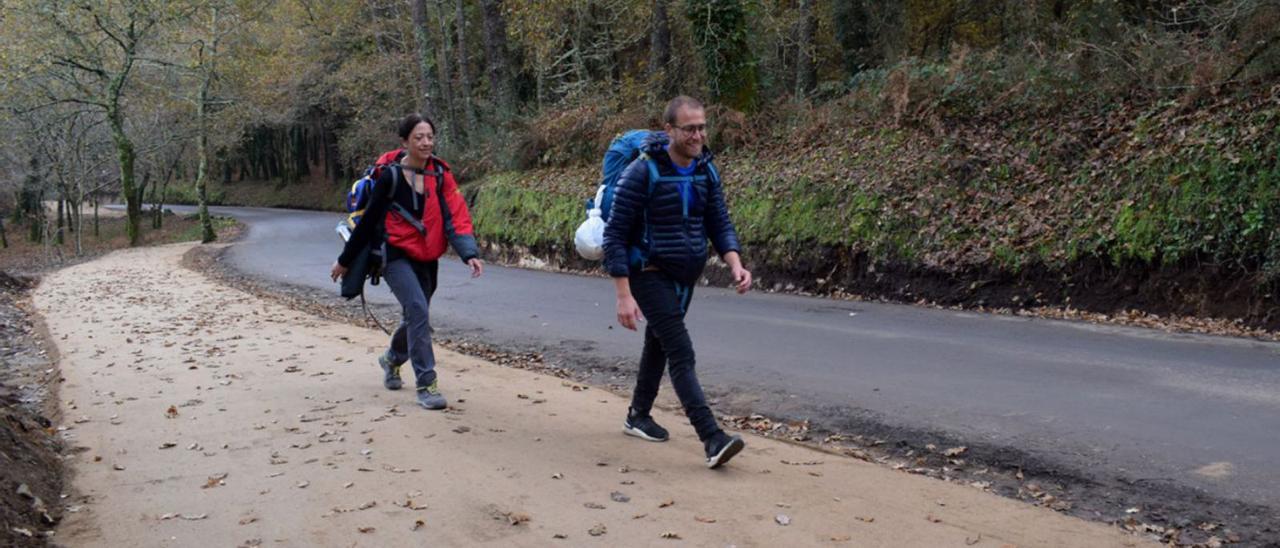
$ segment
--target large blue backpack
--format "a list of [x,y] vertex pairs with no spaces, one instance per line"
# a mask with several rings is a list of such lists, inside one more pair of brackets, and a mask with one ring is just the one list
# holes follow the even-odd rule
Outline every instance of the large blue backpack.
[[586,209],[589,211],[598,205],[601,212],[601,218],[607,223],[609,218],[618,180],[625,168],[641,155],[643,146],[650,135],[662,132],[641,129],[629,131],[615,138],[611,143],[603,158],[602,178],[595,199],[588,200]]
[[[623,171],[634,161],[643,155],[642,148],[651,135],[666,135],[662,132],[641,129],[627,131],[613,140],[604,156],[601,182],[594,197],[586,201],[587,219],[580,225],[575,233],[575,245],[580,255],[589,260],[599,260],[603,258],[603,233],[609,219],[619,179]],[[671,181],[685,184],[685,193],[693,179],[701,177],[660,176],[656,162],[645,157],[649,174],[647,195],[652,195],[655,186],[660,182]],[[630,252],[632,262],[643,261],[648,247],[646,242],[638,248],[633,248]],[[707,167],[711,178],[718,181],[718,173],[709,161]]]
[[643,145],[651,135],[658,132],[642,129],[629,131],[615,138],[611,143],[605,154],[602,169],[602,178],[594,197],[586,201],[587,220],[580,225],[575,233],[575,245],[580,255],[589,260],[599,260],[603,258],[603,230],[609,219],[619,178],[628,165],[641,155]]

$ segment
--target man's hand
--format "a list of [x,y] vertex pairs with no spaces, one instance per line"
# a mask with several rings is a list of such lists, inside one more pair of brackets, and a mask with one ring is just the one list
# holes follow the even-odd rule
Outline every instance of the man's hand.
[[628,329],[635,331],[639,322],[645,321],[643,316],[634,298],[629,295],[625,296],[619,296],[617,300],[617,317],[619,324]]
[[474,258],[469,259],[466,263],[471,269],[471,278],[477,278],[481,276],[483,272],[483,261],[478,258]]
[[752,276],[750,272],[743,267],[739,253],[734,250],[724,254],[722,259],[730,266],[735,288],[739,294],[745,294],[750,288],[752,281]]
[[736,290],[738,294],[745,294],[750,288],[752,281],[752,277],[751,272],[747,270],[739,265],[739,266],[732,268],[732,274],[734,281]]
[[331,279],[336,282],[347,274],[348,268],[343,266],[335,261],[332,266],[331,271]]

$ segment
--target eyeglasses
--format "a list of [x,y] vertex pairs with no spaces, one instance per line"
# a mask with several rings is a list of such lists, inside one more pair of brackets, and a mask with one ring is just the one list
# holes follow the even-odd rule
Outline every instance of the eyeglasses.
[[705,134],[708,130],[708,126],[705,124],[689,124],[691,125],[679,126],[672,126],[686,133],[693,134],[701,132]]

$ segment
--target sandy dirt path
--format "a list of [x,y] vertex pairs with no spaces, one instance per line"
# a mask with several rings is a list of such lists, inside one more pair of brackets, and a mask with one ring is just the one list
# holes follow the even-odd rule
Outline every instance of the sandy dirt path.
[[659,444],[624,436],[619,429],[628,402],[605,391],[440,350],[441,387],[452,401],[446,412],[429,412],[414,406],[412,391],[386,392],[374,361],[386,338],[382,334],[305,315],[221,285],[179,265],[191,243],[121,252],[47,276],[34,297],[61,355],[63,410],[75,496],[55,540],[69,546],[646,546],[1137,546],[1144,542],[1101,524],[1084,522],[967,487],[893,471],[877,465],[747,435],[749,447],[723,470],[705,469],[700,446],[681,415],[664,411],[655,416],[673,432],[673,441]]

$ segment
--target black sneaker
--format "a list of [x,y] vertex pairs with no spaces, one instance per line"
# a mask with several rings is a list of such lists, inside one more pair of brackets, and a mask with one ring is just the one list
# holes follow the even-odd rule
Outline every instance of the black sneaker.
[[657,424],[650,415],[637,416],[633,411],[629,410],[628,417],[624,423],[624,433],[649,441],[658,442],[664,442],[669,439],[669,435],[666,429]]
[[745,442],[740,436],[736,435],[730,436],[722,432],[705,442],[705,447],[708,468],[713,469],[725,464],[745,447]]

